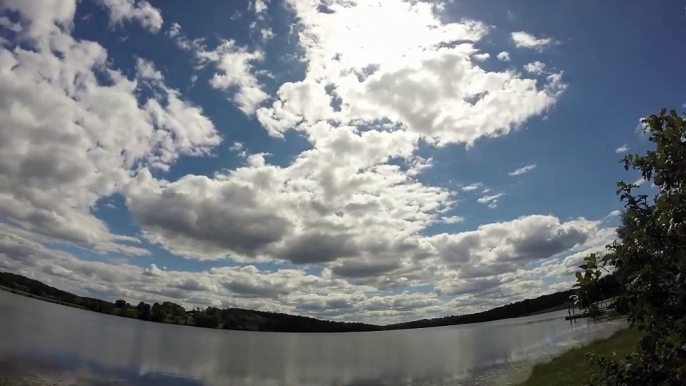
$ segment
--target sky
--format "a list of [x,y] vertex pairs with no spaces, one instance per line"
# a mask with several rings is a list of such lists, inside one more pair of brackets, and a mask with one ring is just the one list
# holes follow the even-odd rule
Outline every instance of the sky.
[[615,194],[616,181],[637,182],[648,194],[653,188],[619,164],[622,156],[651,149],[640,120],[664,107],[682,109],[685,75],[681,51],[686,33],[684,2],[558,1],[252,0],[248,1],[0,0],[0,269],[29,276],[77,294],[133,303],[171,300],[186,307],[240,307],[338,320],[388,323],[473,312],[570,288],[582,257],[613,241],[622,206]]

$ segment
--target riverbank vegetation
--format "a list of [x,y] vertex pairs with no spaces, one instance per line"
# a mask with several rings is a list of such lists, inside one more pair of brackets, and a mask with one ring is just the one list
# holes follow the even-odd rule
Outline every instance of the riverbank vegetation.
[[608,339],[596,341],[580,347],[575,347],[555,358],[552,361],[535,366],[529,378],[518,386],[584,386],[594,378],[601,374],[600,369],[592,363],[591,354],[606,357],[623,357],[635,350],[642,335],[637,329],[627,329],[616,333]]
[[202,309],[185,310],[183,306],[169,301],[150,304],[143,302],[131,304],[121,299],[114,302],[79,296],[47,285],[39,281],[8,272],[0,272],[0,289],[41,300],[107,314],[149,321],[212,328],[239,330],[285,332],[339,332],[372,331],[430,327],[475,323],[530,315],[566,307],[572,294],[571,290],[529,299],[499,307],[483,312],[473,314],[449,316],[443,318],[427,319],[383,326],[361,323],[351,323],[322,320],[307,317],[268,312],[233,308],[221,309],[213,307]]
[[604,279],[609,278],[617,284],[617,295],[614,299],[617,311],[626,315],[631,326],[642,332],[639,345],[627,355],[610,356],[595,353],[588,356],[599,371],[588,384],[594,386],[669,386],[686,385],[686,116],[664,110],[643,120],[648,139],[656,148],[643,155],[628,155],[622,161],[626,170],[637,170],[642,178],[636,183],[619,182],[617,192],[624,205],[622,224],[617,231],[618,239],[608,247],[606,253],[587,255],[577,277],[577,298],[580,306],[592,311],[596,303],[605,296]]

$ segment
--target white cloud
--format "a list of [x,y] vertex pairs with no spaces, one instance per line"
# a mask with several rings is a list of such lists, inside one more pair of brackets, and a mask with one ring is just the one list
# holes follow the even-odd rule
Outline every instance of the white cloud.
[[[375,268],[341,271],[347,278],[332,275],[332,271],[325,268],[321,275],[309,275],[302,269],[283,268],[273,271],[263,271],[251,265],[213,268],[208,271],[192,272],[162,270],[153,263],[145,269],[121,262],[82,261],[67,253],[49,248],[23,237],[5,226],[0,233],[0,267],[27,275],[72,292],[112,300],[122,297],[133,303],[172,300],[187,307],[206,306],[238,307],[301,314],[310,316],[381,323],[414,319],[420,315],[433,316],[475,311],[542,294],[541,280],[571,277],[580,258],[590,251],[600,251],[613,237],[614,229],[598,229],[598,223],[581,219],[563,222],[552,216],[526,216],[507,222],[482,225],[475,230],[456,234],[442,234],[425,239],[436,251],[406,267],[397,266],[380,270]],[[434,284],[434,293],[379,294],[375,288],[383,288],[382,282]],[[456,296],[449,301],[438,299],[438,294]],[[356,283],[356,278],[373,278]]]
[[[190,39],[183,33],[182,28],[178,23],[174,22],[171,26],[167,32],[167,35],[173,39],[177,47],[182,50],[187,51],[191,51],[195,55],[200,52],[206,49],[204,43],[204,39],[200,38],[192,40]],[[205,64],[204,62],[199,63],[201,66]]]
[[419,184],[412,176],[412,167],[404,171],[399,167],[386,164],[390,157],[408,158],[417,145],[417,138],[401,131],[391,132],[370,131],[359,133],[352,129],[334,128],[319,123],[321,139],[315,143],[315,148],[300,155],[290,167],[279,167],[267,164],[263,156],[253,155],[246,166],[211,178],[188,175],[174,182],[157,181],[144,171],[127,187],[127,205],[149,239],[180,255],[203,259],[223,258],[230,256],[235,259],[281,259],[299,263],[320,263],[348,257],[364,257],[374,250],[377,254],[390,253],[413,239],[413,234],[437,219],[437,211],[452,204],[451,195],[447,190]]
[[212,87],[229,92],[231,100],[246,114],[253,114],[260,104],[268,98],[267,94],[263,91],[259,82],[253,72],[253,63],[263,61],[264,53],[259,50],[250,51],[245,48],[237,46],[234,40],[225,40],[213,50],[203,50],[195,53],[200,61],[214,63],[217,70],[210,82]]
[[12,22],[8,17],[4,16],[0,16],[0,27],[2,27],[12,32],[17,33],[21,32],[22,30],[21,24]]
[[105,6],[109,13],[111,23],[115,25],[121,24],[125,21],[134,20],[152,32],[157,32],[162,28],[163,20],[160,11],[145,0],[98,0]]
[[158,276],[156,277],[164,276],[164,272],[160,269],[154,264],[150,264],[149,268],[144,269],[143,274],[147,276]]
[[616,149],[615,148],[615,153],[622,153],[626,152],[630,149],[629,147],[626,143],[624,144]]
[[375,296],[364,300],[361,305],[362,309],[369,311],[396,310],[404,311],[407,310],[414,310],[418,308],[422,308],[436,305],[440,302],[435,294],[413,293],[405,292],[397,295],[381,296]]
[[[59,33],[64,29],[70,29],[73,25],[73,19],[76,9],[77,0],[56,0],[48,3],[40,0],[4,0],[0,7],[16,11],[20,13],[25,20],[21,27],[21,34],[43,48],[49,43],[48,39],[52,34]],[[30,28],[26,28],[24,24],[27,20],[30,24]]]
[[640,178],[634,182],[633,181],[633,185],[642,186],[646,181],[645,179],[641,177],[642,178]]
[[487,205],[489,208],[494,209],[498,206],[499,198],[505,195],[505,193],[500,193],[496,194],[490,195],[485,195],[479,198],[476,202]]
[[101,251],[120,251],[133,254],[147,254],[145,250],[137,246],[133,237],[110,234],[106,225],[90,212],[100,198],[118,192],[140,165],[164,170],[181,155],[206,155],[221,141],[210,120],[202,115],[202,110],[181,99],[177,91],[166,87],[157,72],[146,61],[139,62],[140,77],[156,92],[139,102],[139,84],[116,70],[107,67],[107,51],[98,44],[87,40],[77,41],[67,34],[66,26],[71,24],[72,8],[47,7],[41,8],[29,0],[17,8],[22,14],[22,33],[36,43],[36,50],[0,48],[0,89],[6,98],[0,101],[0,137],[5,138],[0,144],[0,212],[5,219],[44,237],[89,245]]
[[[210,50],[205,44],[205,40],[201,38],[191,40],[183,32],[181,26],[174,22],[167,33],[175,42],[179,49],[192,52],[195,58],[197,68],[202,68],[211,63],[217,71],[208,82],[212,87],[226,92],[229,98],[240,110],[249,115],[254,114],[259,105],[270,97],[263,90],[257,76],[261,72],[254,69],[254,65],[264,59],[264,52],[258,49],[250,50],[245,47],[238,46],[234,40],[222,40],[218,46]],[[266,29],[261,32],[265,40],[270,37],[271,30]]]
[[558,43],[555,39],[549,38],[538,38],[533,35],[523,31],[511,33],[511,37],[516,47],[521,48],[533,49],[534,50],[541,51],[549,47]]
[[253,5],[255,13],[259,16],[263,16],[266,12],[268,7],[269,1],[270,0],[254,0],[254,4]]
[[534,61],[523,66],[524,70],[530,73],[535,75],[539,75],[545,72],[546,65],[543,63],[539,61]]
[[461,216],[452,216],[448,217],[442,217],[441,219],[444,223],[449,224],[454,224],[462,222],[466,219],[465,218]]
[[472,55],[472,58],[474,58],[474,60],[480,61],[484,61],[491,57],[489,53],[479,53],[477,54]]
[[621,215],[621,211],[619,210],[612,210],[605,218],[605,219],[609,219],[615,217],[617,217]]
[[231,151],[236,152],[241,152],[244,148],[244,144],[240,142],[234,142],[232,146],[228,149]]
[[474,184],[467,185],[462,187],[461,190],[466,192],[473,191],[480,189],[482,186],[483,188],[483,184],[479,183],[472,183]]
[[[438,249],[441,259],[448,265],[459,267],[460,272],[473,271],[470,277],[474,277],[474,267],[485,266],[498,269],[505,264],[550,258],[583,243],[597,231],[598,223],[582,219],[573,220],[564,223],[552,216],[535,215],[522,217],[506,222],[481,225],[476,230],[454,234],[443,234],[431,237],[431,242]],[[514,267],[508,267],[511,272]]]
[[516,176],[528,173],[536,168],[536,164],[531,164],[520,168],[508,173],[511,176]]
[[[312,3],[292,2],[302,29],[299,36],[308,64],[308,70],[304,81],[282,84],[274,104],[257,110],[258,119],[274,136],[292,128],[307,131],[309,126],[319,120],[328,119],[349,123],[362,121],[370,125],[387,119],[402,129],[419,134],[432,144],[466,143],[471,144],[480,137],[504,135],[534,116],[540,115],[552,107],[566,87],[559,74],[552,74],[541,83],[511,71],[489,72],[475,65],[471,59],[478,52],[472,43],[449,45],[456,40],[478,41],[488,34],[489,28],[482,23],[468,20],[444,24],[435,16],[429,3],[391,0],[379,3],[332,5],[329,13]],[[331,106],[334,93],[339,102],[340,110],[336,112]]]
[[509,52],[505,51],[502,51],[504,52],[500,52],[497,56],[497,59],[504,62],[508,62],[511,60]]
[[260,33],[262,40],[266,41],[270,40],[275,36],[271,28],[264,28],[260,30]]
[[[561,259],[590,247],[589,233],[601,233],[596,224],[582,219],[565,222],[550,216],[528,216],[507,222],[486,224],[470,232],[427,236],[423,232],[434,223],[461,223],[461,216],[446,216],[459,199],[455,191],[428,184],[418,177],[434,162],[416,153],[423,140],[438,146],[453,143],[473,144],[480,138],[504,135],[551,108],[565,89],[561,73],[534,80],[514,70],[486,71],[476,63],[487,58],[475,48],[491,29],[478,21],[445,22],[437,17],[431,4],[393,0],[383,2],[331,4],[290,3],[298,21],[297,36],[306,64],[305,78],[266,88],[259,79],[277,79],[259,67],[266,57],[263,51],[225,39],[215,48],[208,48],[204,39],[189,39],[176,23],[166,31],[180,49],[193,52],[196,67],[215,72],[209,84],[223,91],[245,114],[254,114],[272,136],[281,136],[288,130],[298,130],[310,145],[289,164],[272,164],[267,153],[248,154],[243,143],[236,142],[228,148],[245,158],[244,166],[207,175],[187,175],[167,180],[164,173],[182,156],[208,156],[222,140],[209,118],[165,83],[165,74],[144,58],[137,59],[135,79],[112,67],[105,49],[95,42],[70,37],[76,2],[5,1],[24,16],[19,34],[35,43],[36,50],[0,50],[0,139],[0,215],[13,225],[0,224],[0,266],[44,280],[61,288],[97,297],[152,301],[175,300],[187,306],[230,306],[372,322],[399,321],[419,315],[432,316],[495,305],[542,291],[541,277],[558,279],[570,273]],[[65,252],[47,247],[49,241],[71,242],[100,251],[133,255],[149,253],[137,237],[112,234],[94,210],[102,199],[120,193],[143,238],[187,259],[231,259],[238,265],[193,272],[167,270],[157,259],[141,268],[118,260],[99,262],[80,260]],[[145,2],[105,1],[119,11],[109,11],[113,24],[133,20],[156,32],[162,25]],[[478,202],[494,208],[504,193],[488,195],[480,182],[458,189],[480,192]],[[267,2],[255,1],[252,6],[260,19],[254,32],[263,27]],[[268,271],[247,264],[268,260],[280,262]],[[433,286],[434,291],[426,294],[409,292],[416,286]],[[297,265],[319,267],[322,273],[312,276]],[[456,299],[447,302],[438,294],[452,294]],[[265,90],[278,89],[271,98]],[[545,268],[529,264],[546,262]]]

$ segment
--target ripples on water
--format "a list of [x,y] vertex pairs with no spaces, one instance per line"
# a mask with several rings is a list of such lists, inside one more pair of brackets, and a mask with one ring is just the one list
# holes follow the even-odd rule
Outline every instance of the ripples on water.
[[534,363],[549,359],[569,346],[607,336],[625,325],[620,321],[591,322],[585,319],[573,324],[564,320],[565,311],[528,317],[477,324],[413,330],[359,333],[325,334],[266,333],[214,330],[137,321],[79,310],[0,292],[0,383],[4,376],[30,385],[215,386],[379,386],[510,385],[524,380]]

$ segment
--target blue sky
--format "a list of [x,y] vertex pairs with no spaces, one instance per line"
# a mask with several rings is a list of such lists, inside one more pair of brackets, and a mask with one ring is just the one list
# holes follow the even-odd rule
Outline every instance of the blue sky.
[[640,119],[663,108],[682,108],[684,74],[678,49],[686,33],[684,3],[627,4],[618,2],[374,1],[204,1],[65,0],[47,1],[5,1],[0,12],[0,139],[0,268],[29,275],[77,293],[138,301],[173,300],[188,307],[231,306],[293,313],[324,318],[382,323],[476,311],[570,287],[578,260],[612,241],[621,206],[614,193],[617,180],[636,181],[638,174],[624,171],[619,162],[623,155],[651,148],[641,131]]

